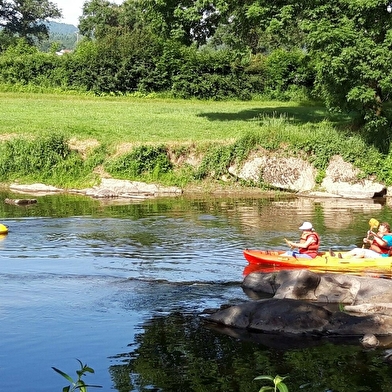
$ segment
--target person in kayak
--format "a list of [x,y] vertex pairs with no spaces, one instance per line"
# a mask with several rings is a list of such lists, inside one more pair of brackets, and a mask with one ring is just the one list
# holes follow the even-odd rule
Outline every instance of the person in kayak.
[[314,229],[312,223],[308,222],[304,222],[299,228],[302,232],[299,242],[293,242],[285,239],[286,243],[292,248],[298,248],[298,251],[288,251],[281,255],[283,256],[291,256],[311,259],[317,256],[320,243],[320,237]]
[[368,233],[367,237],[363,239],[363,243],[369,246],[369,248],[355,248],[345,254],[343,258],[370,258],[387,257],[391,255],[392,251],[392,235],[389,223],[385,222],[381,222],[379,226],[378,232],[376,233],[371,230]]

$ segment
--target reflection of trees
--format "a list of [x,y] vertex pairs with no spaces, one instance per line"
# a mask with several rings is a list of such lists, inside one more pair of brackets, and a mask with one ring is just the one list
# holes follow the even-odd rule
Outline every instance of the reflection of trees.
[[137,337],[138,347],[133,353],[118,355],[124,360],[124,365],[112,366],[110,370],[115,386],[124,385],[126,374],[122,369],[127,369],[132,380],[132,388],[119,390],[151,391],[153,386],[163,391],[252,391],[257,389],[257,385],[251,380],[262,371],[273,371],[268,362],[268,353],[262,350],[249,356],[252,351],[252,343],[239,343],[235,340],[205,328],[198,318],[175,313],[168,316],[154,318],[145,328],[145,332]]
[[388,367],[380,358],[380,353],[376,351],[366,352],[356,345],[334,345],[329,343],[310,348],[281,351],[274,350],[254,343],[241,341],[207,328],[199,318],[173,313],[168,316],[154,318],[145,327],[144,333],[137,336],[137,348],[132,352],[117,355],[117,360],[123,363],[119,365],[113,365],[109,369],[117,391],[149,391],[153,390],[166,391],[229,391],[244,392],[257,391],[261,386],[259,382],[253,381],[254,377],[262,374],[277,375],[288,375],[287,384],[290,390],[318,391],[331,390],[345,392],[375,390],[375,379],[380,391],[390,391],[381,386],[391,385],[392,375]]

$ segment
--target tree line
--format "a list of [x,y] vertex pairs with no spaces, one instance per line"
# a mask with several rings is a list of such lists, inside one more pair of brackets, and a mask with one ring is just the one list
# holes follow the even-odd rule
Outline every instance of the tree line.
[[91,91],[97,94],[158,93],[166,92],[176,97],[210,99],[250,99],[255,96],[282,99],[296,99],[311,98],[322,100],[330,110],[350,112],[356,116],[359,128],[365,126],[366,132],[387,148],[391,125],[391,117],[388,103],[392,88],[392,15],[387,11],[385,2],[380,0],[365,1],[339,0],[332,2],[327,0],[298,2],[293,0],[247,0],[239,2],[230,2],[223,0],[125,0],[121,5],[105,0],[85,1],[78,28],[82,38],[73,54],[59,58],[54,55],[55,49],[46,54],[37,49],[36,43],[49,35],[44,21],[57,18],[62,14],[53,2],[33,0],[15,1],[0,0],[0,82],[5,83],[37,84],[45,86]]

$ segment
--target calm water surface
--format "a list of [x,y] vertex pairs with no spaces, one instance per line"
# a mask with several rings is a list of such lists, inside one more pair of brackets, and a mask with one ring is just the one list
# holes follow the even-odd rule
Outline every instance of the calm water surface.
[[[246,262],[241,252],[245,248],[285,248],[283,238],[298,239],[298,226],[305,220],[311,220],[322,236],[323,248],[347,249],[359,243],[368,229],[367,222],[371,217],[392,222],[392,211],[385,202],[286,198],[186,198],[106,202],[72,195],[37,196],[38,204],[28,206],[0,205],[0,222],[8,226],[11,232],[0,241],[0,337],[0,391],[61,391],[68,382],[50,368],[56,367],[75,377],[79,359],[93,368],[96,373],[85,378],[86,383],[101,385],[103,391],[258,391],[263,384],[252,379],[260,374],[289,375],[290,390],[321,391],[392,391],[392,369],[383,359],[383,350],[368,352],[359,347],[358,342],[285,341],[281,337],[259,336],[257,343],[249,338],[242,340],[205,326],[200,315],[204,310],[251,299],[241,288]],[[0,198],[23,196],[2,192]]]

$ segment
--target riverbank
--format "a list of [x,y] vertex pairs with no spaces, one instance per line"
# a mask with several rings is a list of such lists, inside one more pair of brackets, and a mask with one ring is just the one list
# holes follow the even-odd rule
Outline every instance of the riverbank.
[[256,188],[260,191],[317,192],[331,193],[337,197],[370,197],[388,193],[388,188],[392,183],[392,175],[389,171],[389,155],[378,151],[360,131],[352,132],[348,116],[333,116],[324,109],[311,103],[302,105],[294,102],[213,102],[115,97],[107,98],[53,95],[47,94],[4,94],[0,95],[0,111],[18,114],[7,118],[0,141],[0,183],[42,183],[65,189],[82,189],[98,186],[102,177],[179,187],[185,191],[190,188],[210,191],[230,187]]
[[[371,179],[358,179],[359,170],[344,161],[338,156],[334,158],[328,167],[322,184],[318,187],[315,183],[316,170],[307,162],[299,158],[282,158],[263,155],[259,157],[253,155],[249,161],[244,162],[241,170],[229,166],[228,171],[232,176],[223,176],[220,180],[209,178],[199,181],[189,182],[183,187],[162,185],[158,182],[130,181],[111,177],[108,173],[100,172],[101,176],[92,187],[84,188],[63,188],[41,183],[12,183],[7,186],[13,191],[31,193],[29,194],[40,193],[65,192],[82,194],[96,198],[147,198],[160,196],[197,195],[234,195],[238,197],[242,195],[248,195],[264,197],[277,194],[318,198],[372,199],[388,197],[392,192],[392,188],[386,186]],[[265,187],[251,186],[248,185],[264,182]],[[269,170],[272,161],[273,173]]]

